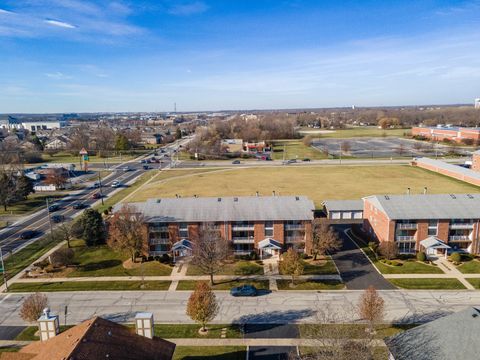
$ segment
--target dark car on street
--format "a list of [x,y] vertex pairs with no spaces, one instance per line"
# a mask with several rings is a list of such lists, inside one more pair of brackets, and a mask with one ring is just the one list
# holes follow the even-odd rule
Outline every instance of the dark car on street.
[[25,231],[20,234],[20,238],[23,239],[30,239],[36,236],[38,234],[34,231],[32,230],[29,230]]
[[54,212],[60,209],[60,207],[58,205],[54,204],[52,206],[51,204],[48,208],[49,213],[50,212]]
[[51,217],[51,220],[55,223],[59,223],[64,221],[64,216],[62,215],[55,215]]
[[248,285],[244,285],[237,287],[235,287],[230,290],[230,294],[235,297],[242,296],[256,296],[258,292],[257,288],[255,286],[246,284]]
[[81,203],[75,203],[73,204],[72,205],[72,209],[79,210],[79,209],[83,209],[85,206],[85,204]]
[[236,160],[232,161],[232,164],[240,164],[241,163],[240,160]]
[[92,197],[94,199],[99,199],[103,196],[99,193],[97,192],[93,194]]

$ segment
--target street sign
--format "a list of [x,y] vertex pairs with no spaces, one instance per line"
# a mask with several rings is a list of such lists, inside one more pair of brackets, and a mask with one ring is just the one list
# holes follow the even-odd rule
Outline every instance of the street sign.
[[82,148],[79,153],[79,155],[88,155],[88,151],[84,148]]

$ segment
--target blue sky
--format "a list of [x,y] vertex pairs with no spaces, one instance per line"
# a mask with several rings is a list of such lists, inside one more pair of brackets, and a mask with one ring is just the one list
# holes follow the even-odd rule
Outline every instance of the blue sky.
[[0,112],[170,111],[176,101],[178,111],[233,109],[299,108],[310,107],[469,103],[480,94],[480,0],[464,1],[316,0],[149,0],[0,0]]

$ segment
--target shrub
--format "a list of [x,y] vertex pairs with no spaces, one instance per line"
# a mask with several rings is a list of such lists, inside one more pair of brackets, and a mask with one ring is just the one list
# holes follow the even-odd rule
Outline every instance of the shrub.
[[427,261],[426,260],[426,254],[423,252],[418,252],[417,255],[417,260],[423,262]]
[[22,304],[19,315],[24,320],[32,323],[36,322],[41,315],[44,308],[48,307],[48,299],[46,295],[38,293],[34,293],[26,298]]
[[250,254],[250,260],[257,260],[258,258],[258,254],[254,251],[253,250]]
[[74,257],[74,252],[72,249],[68,248],[60,248],[50,255],[49,260],[50,258],[50,263],[54,266],[58,267],[61,266],[67,266],[71,264],[72,264]]
[[167,254],[163,254],[160,259],[160,262],[163,263],[170,263],[170,256]]
[[452,253],[450,257],[451,261],[455,262],[453,263],[457,263],[461,262],[461,254],[457,252],[453,252],[455,253]]
[[43,270],[44,269],[50,264],[48,260],[49,259],[44,259],[44,260],[37,262],[33,264],[34,266],[39,268]]
[[378,244],[375,242],[370,242],[369,241],[368,246],[373,252],[377,253],[378,248]]

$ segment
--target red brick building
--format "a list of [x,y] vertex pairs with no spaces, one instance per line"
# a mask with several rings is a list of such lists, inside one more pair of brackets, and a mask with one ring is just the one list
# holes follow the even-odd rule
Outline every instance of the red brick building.
[[[145,218],[148,224],[149,232],[149,256],[160,256],[164,254],[171,254],[173,245],[185,239],[193,243],[198,240],[201,227],[207,224],[218,229],[222,237],[231,243],[235,254],[248,254],[253,251],[260,252],[259,243],[267,239],[273,240],[276,244],[280,244],[281,250],[292,246],[308,253],[311,251],[312,235],[312,224],[315,207],[313,202],[305,196],[253,196],[249,197],[200,197],[151,199],[145,202],[137,203],[131,203]],[[117,205],[114,211],[120,210],[121,205]]]
[[480,172],[480,150],[474,152],[472,158],[472,164],[471,169],[475,171]]
[[446,127],[438,126],[436,127],[413,127],[411,132],[413,136],[421,136],[434,141],[438,141],[449,140],[459,142],[463,140],[467,139],[471,140],[475,142],[480,142],[480,128],[454,127]]
[[480,194],[442,194],[424,195],[376,195],[363,198],[364,204],[363,214],[364,218],[363,227],[364,231],[379,242],[391,241],[396,243],[400,253],[414,253],[421,250],[420,242],[430,237],[434,237],[448,245],[454,250],[464,251],[475,254],[479,254],[480,208]]

